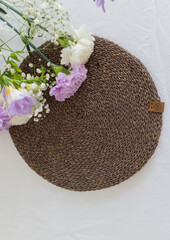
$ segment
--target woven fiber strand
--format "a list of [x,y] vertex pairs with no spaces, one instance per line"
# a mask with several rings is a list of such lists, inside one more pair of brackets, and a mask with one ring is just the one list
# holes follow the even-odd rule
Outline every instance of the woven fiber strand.
[[[95,190],[109,187],[118,184],[132,176],[144,166],[151,157],[157,147],[162,125],[162,114],[148,111],[150,101],[160,101],[156,88],[149,73],[140,61],[119,46],[109,41],[102,38],[96,37],[95,46],[95,50],[86,66],[88,70],[88,78],[74,96],[64,102],[57,102],[54,97],[47,97],[47,101],[50,105],[51,112],[46,118],[37,123],[31,119],[26,125],[11,127],[10,132],[11,136],[16,147],[20,154],[29,166],[41,176],[50,182],[56,185],[70,190],[81,191]],[[59,65],[60,51],[55,49],[52,44],[42,51],[55,63]],[[26,74],[32,70],[28,67],[28,61],[31,57],[27,57],[20,66]],[[34,51],[35,63],[46,64],[43,59],[39,62],[39,57]],[[48,45],[46,43],[39,48],[41,48]]]

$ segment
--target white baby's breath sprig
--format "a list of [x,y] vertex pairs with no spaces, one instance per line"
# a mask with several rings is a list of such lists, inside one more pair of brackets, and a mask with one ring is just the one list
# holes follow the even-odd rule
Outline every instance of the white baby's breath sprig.
[[65,28],[66,24],[70,19],[68,12],[65,12],[60,1],[58,0],[44,0],[40,2],[36,0],[30,0],[32,1],[24,0],[24,8],[23,6],[24,18],[28,21],[25,21],[25,23],[21,25],[19,31],[20,31],[22,35],[28,35],[28,36],[30,40],[38,38],[38,36],[40,36],[45,40],[49,39],[49,36],[52,42],[58,45],[58,37],[66,33]]

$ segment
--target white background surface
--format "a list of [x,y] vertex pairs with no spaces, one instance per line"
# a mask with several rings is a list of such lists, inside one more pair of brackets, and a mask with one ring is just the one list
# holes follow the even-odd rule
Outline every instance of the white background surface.
[[[170,240],[170,101],[170,0],[115,0],[115,4],[107,0],[106,8],[107,12],[104,16],[101,10],[96,8],[92,0],[63,0],[72,16],[73,25],[77,27],[84,23],[89,27],[94,34],[107,38],[114,41],[125,48],[140,59],[146,66],[151,74],[157,87],[162,100],[166,102],[166,107],[164,115],[164,119],[163,128],[158,147],[154,155],[147,165],[138,173],[133,177],[117,186],[100,191],[83,193],[73,192],[56,187],[44,180],[30,169],[18,154],[8,133],[4,132],[0,133],[0,240],[7,240],[108,240]],[[20,43],[16,41],[15,46],[19,48]]]

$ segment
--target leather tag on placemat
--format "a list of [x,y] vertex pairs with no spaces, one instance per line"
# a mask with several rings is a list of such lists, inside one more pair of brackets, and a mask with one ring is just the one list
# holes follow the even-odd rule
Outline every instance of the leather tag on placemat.
[[164,108],[165,104],[164,102],[157,102],[151,101],[150,104],[149,111],[152,112],[163,113],[164,112]]

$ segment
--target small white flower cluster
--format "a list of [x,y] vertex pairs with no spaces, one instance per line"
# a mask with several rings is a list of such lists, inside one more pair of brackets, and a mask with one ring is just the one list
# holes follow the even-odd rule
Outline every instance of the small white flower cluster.
[[45,113],[47,113],[47,115],[50,111],[49,104],[46,103],[46,98],[44,97],[44,93],[43,91],[47,89],[48,84],[42,83],[41,84],[39,87],[39,90],[38,91],[34,91],[35,88],[32,86],[33,87],[32,90],[31,94],[37,99],[37,103],[34,108],[34,112],[33,117],[34,115],[34,121],[38,122],[40,118],[42,118]]
[[6,64],[5,64],[2,66],[8,70],[13,74],[16,72],[14,68],[12,67],[10,63]]
[[[35,83],[29,84],[22,83],[21,86],[21,88],[29,92],[27,93],[37,100],[37,102],[34,106],[33,109],[33,113],[34,121],[37,122],[47,113],[47,115],[50,111],[49,104],[46,103],[46,99],[44,96],[44,91],[49,87],[49,83],[41,83],[40,85]],[[31,75],[30,73],[24,74],[26,73],[22,72],[22,76],[26,78],[28,80],[32,78],[32,79],[38,77],[38,76]],[[40,74],[42,71],[38,68],[37,67],[36,72]],[[47,72],[46,76],[46,80],[49,80],[50,76]],[[31,63],[30,63],[27,65],[31,68],[33,68],[33,64]]]
[[58,37],[65,33],[65,23],[69,21],[69,17],[68,13],[64,11],[62,5],[59,1],[60,0],[45,0],[41,1],[33,0],[23,0],[24,5],[23,12],[26,17],[30,19],[30,18],[34,20],[33,21],[30,26],[27,21],[25,21],[25,25],[21,24],[19,29],[22,35],[26,35],[27,36],[29,31],[29,37],[32,41],[32,39],[36,39],[40,36],[45,40],[49,39],[49,35],[52,43],[58,44]]

